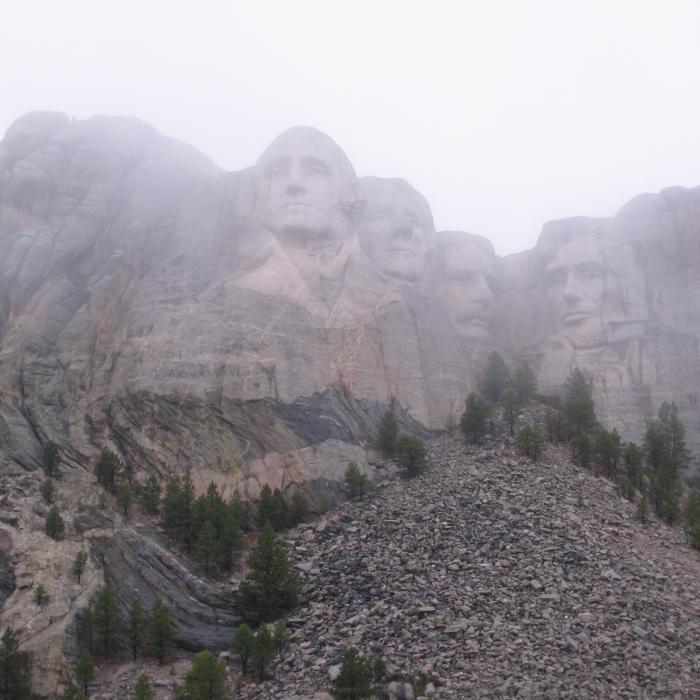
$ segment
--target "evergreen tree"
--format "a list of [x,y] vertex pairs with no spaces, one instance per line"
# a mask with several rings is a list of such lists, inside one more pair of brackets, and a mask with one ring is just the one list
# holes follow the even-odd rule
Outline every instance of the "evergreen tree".
[[465,410],[462,415],[460,425],[463,432],[467,440],[475,444],[479,443],[487,433],[489,427],[488,423],[491,413],[491,408],[483,399],[473,392],[467,397],[465,404]]
[[263,527],[266,522],[270,522],[276,531],[280,531],[286,526],[288,517],[286,503],[279,489],[272,490],[266,483],[262,488],[258,505],[257,514],[257,520],[259,527]]
[[689,492],[685,510],[686,524],[686,528],[691,545],[696,549],[700,549],[700,491],[695,484]]
[[688,465],[689,461],[689,454],[686,443],[686,429],[680,418],[678,408],[675,402],[664,402],[659,410],[658,416],[666,439],[666,449],[674,464],[678,472],[682,472]]
[[243,500],[238,489],[235,490],[229,502],[228,507],[242,533],[250,531],[250,513],[248,503]]
[[87,696],[89,692],[89,685],[94,680],[95,674],[95,666],[93,658],[89,651],[85,650],[80,657],[75,670],[75,674],[78,681],[82,686],[84,694]]
[[494,350],[489,357],[487,365],[481,383],[481,390],[485,398],[494,403],[500,401],[510,382],[510,373],[508,367],[499,353]]
[[278,653],[279,659],[281,660],[283,651],[289,641],[289,635],[284,620],[280,618],[275,625],[272,637],[273,641]]
[[566,382],[565,389],[565,396],[563,411],[572,431],[574,438],[592,434],[597,426],[597,421],[595,413],[595,407],[590,386],[581,370],[575,368],[571,372]]
[[423,441],[413,436],[403,435],[398,439],[396,452],[398,465],[403,470],[404,474],[410,478],[417,476],[426,465],[426,450]]
[[144,509],[149,513],[155,513],[159,510],[161,495],[161,488],[160,484],[154,475],[150,475],[146,480],[142,488],[142,497]]
[[648,507],[646,498],[643,494],[637,504],[636,517],[642,524],[646,524],[648,521]]
[[258,676],[260,683],[264,680],[265,671],[272,661],[275,653],[275,644],[268,628],[266,624],[261,624],[255,636],[251,658],[252,665]]
[[516,439],[516,444],[517,448],[533,461],[537,461],[544,447],[544,437],[539,429],[529,425],[525,425],[518,433]]
[[40,583],[35,590],[35,602],[40,608],[44,608],[48,602],[49,598],[44,585]]
[[188,470],[182,479],[176,474],[167,481],[166,492],[163,502],[163,524],[173,535],[177,540],[185,545],[186,549],[190,553],[194,542],[195,534],[195,506],[194,487]]
[[123,511],[125,518],[128,514],[128,511],[133,501],[133,495],[131,489],[128,484],[122,484],[119,489],[117,497],[117,504]]
[[56,491],[55,484],[54,480],[48,476],[42,483],[40,489],[40,493],[43,500],[48,504],[52,504],[54,500]]
[[361,655],[356,648],[352,647],[345,651],[340,672],[335,681],[333,696],[338,700],[357,700],[370,697],[373,691],[372,686],[373,669],[371,663]]
[[98,482],[108,491],[113,491],[115,487],[116,481],[120,466],[119,460],[116,454],[106,447],[102,449],[99,459],[95,466],[95,474]]
[[515,422],[522,405],[521,400],[516,390],[511,388],[512,389],[507,389],[503,396],[503,416],[504,420],[508,426],[510,436],[513,437],[515,428]]
[[248,625],[244,623],[238,626],[234,634],[232,645],[232,651],[238,658],[240,662],[243,675],[247,672],[248,663],[252,654],[254,643],[254,637],[253,633]]
[[590,467],[593,454],[593,448],[590,437],[586,434],[582,434],[573,437],[571,440],[572,456],[573,461],[579,466],[585,469],[589,469]]
[[226,700],[229,696],[226,689],[226,671],[223,663],[218,661],[211,651],[206,650],[194,655],[192,662],[192,668],[186,677],[184,686],[176,689],[175,696],[177,700]]
[[399,432],[398,422],[394,414],[393,407],[385,412],[381,420],[380,425],[377,442],[377,447],[382,454],[387,458],[393,458],[395,453]]
[[60,464],[60,448],[54,441],[49,441],[44,445],[43,452],[43,465],[46,476],[50,478],[56,476],[58,473],[58,468]]
[[143,647],[147,623],[147,619],[138,600],[134,600],[131,606],[126,626],[126,631],[132,654],[134,662]]
[[122,629],[122,621],[119,602],[115,593],[111,586],[107,585],[101,590],[97,596],[93,606],[93,622],[95,631],[102,644],[102,651],[105,658],[109,656],[112,647]]
[[643,452],[641,448],[634,443],[626,443],[624,450],[624,462],[627,477],[635,489],[641,492],[644,492],[644,477]]
[[231,510],[227,509],[224,515],[224,518],[217,544],[217,564],[221,570],[228,571],[235,565],[244,549],[245,545],[245,541],[238,524]]
[[514,388],[521,403],[526,403],[534,398],[537,390],[535,375],[527,363],[521,363],[516,369],[513,375],[513,379],[512,383]]
[[609,431],[601,427],[597,432],[595,436],[594,450],[598,461],[602,469],[606,475],[611,476],[616,474],[618,470],[618,463],[622,453],[622,444],[620,436],[616,429]]
[[173,646],[174,640],[171,617],[168,609],[161,600],[157,600],[152,608],[148,625],[148,650],[157,657],[161,666],[170,648]]
[[666,455],[658,469],[652,471],[650,478],[650,486],[651,496],[657,515],[670,525],[677,520],[680,514],[680,508],[679,499],[681,491],[680,477],[671,455]]
[[55,505],[50,509],[45,522],[45,532],[48,536],[57,541],[63,539],[65,528],[63,520],[58,509]]
[[297,525],[305,521],[308,516],[310,509],[308,501],[301,490],[298,489],[293,492],[289,513],[290,523],[293,526]]
[[207,520],[202,529],[198,538],[196,548],[197,557],[201,561],[205,568],[205,574],[209,577],[211,565],[214,563],[218,548],[217,533],[211,521]]
[[15,633],[11,627],[7,627],[0,640],[0,700],[32,700],[30,663],[28,653],[19,651],[19,643]]
[[77,612],[76,619],[76,634],[78,646],[80,650],[88,649],[94,656],[95,640],[93,605],[88,605]]
[[274,530],[268,521],[263,529],[249,558],[250,571],[241,584],[238,601],[238,607],[244,619],[254,622],[275,620],[284,612],[293,608],[297,602],[299,586],[297,576],[288,561],[283,548],[276,542]]
[[545,417],[545,427],[548,441],[554,443],[560,443],[568,440],[571,436],[571,427],[567,417],[562,409],[554,409],[552,408],[547,410]]
[[77,686],[71,681],[65,689],[63,693],[59,696],[59,700],[88,700],[87,696],[82,693],[78,686]]
[[345,472],[344,478],[346,487],[348,490],[351,498],[362,497],[367,490],[368,480],[366,474],[362,473],[355,462],[350,462]]
[[79,584],[81,579],[82,574],[87,564],[88,558],[87,554],[84,550],[80,550],[76,555],[73,564],[73,573],[76,577]]
[[155,694],[151,685],[148,679],[145,675],[141,675],[136,683],[133,700],[154,700]]

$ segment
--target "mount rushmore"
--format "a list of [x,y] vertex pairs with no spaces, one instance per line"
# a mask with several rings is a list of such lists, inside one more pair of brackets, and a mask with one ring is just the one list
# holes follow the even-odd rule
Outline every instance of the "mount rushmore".
[[635,198],[611,218],[574,218],[546,223],[534,249],[499,258],[486,238],[460,231],[436,232],[428,201],[404,180],[357,176],[345,153],[331,138],[311,127],[293,127],[274,140],[251,168],[227,174],[194,149],[167,138],[137,119],[101,116],[78,122],[56,112],[27,114],[12,125],[0,146],[0,437],[5,468],[39,468],[42,444],[51,439],[61,445],[66,461],[87,466],[104,445],[110,446],[140,474],[190,468],[197,484],[212,482],[255,498],[264,482],[280,488],[301,483],[320,491],[341,478],[349,459],[369,470],[365,451],[387,406],[393,405],[405,428],[420,432],[455,424],[490,352],[496,349],[511,363],[527,362],[536,373],[540,391],[556,392],[576,365],[591,379],[600,419],[635,441],[665,399],[677,402],[693,448],[700,446],[700,189],[673,188]]

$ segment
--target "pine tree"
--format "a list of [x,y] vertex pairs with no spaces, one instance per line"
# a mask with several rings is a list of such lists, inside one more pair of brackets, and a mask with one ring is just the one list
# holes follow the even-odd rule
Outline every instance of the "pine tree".
[[113,491],[115,487],[116,481],[120,466],[119,460],[116,454],[106,447],[102,449],[99,459],[95,466],[95,474],[98,482],[108,491]]
[[31,689],[31,677],[29,655],[19,650],[19,643],[12,627],[7,627],[0,640],[0,700],[31,700],[33,696]]
[[196,546],[196,551],[198,559],[202,562],[205,568],[205,575],[209,576],[212,563],[214,562],[218,548],[217,533],[211,521],[207,520],[200,533]]
[[84,608],[78,611],[76,618],[76,635],[79,649],[87,649],[94,655],[95,628],[94,623],[93,606],[89,604]]
[[368,483],[367,475],[360,471],[358,465],[354,462],[350,462],[345,472],[344,479],[351,498],[362,497],[366,491]]
[[102,651],[105,658],[109,656],[111,648],[120,633],[122,629],[122,621],[119,602],[115,593],[111,586],[107,585],[100,592],[97,597],[93,606],[93,622],[96,634],[102,643]]
[[152,608],[148,625],[148,650],[157,657],[161,666],[170,648],[173,646],[174,640],[171,617],[168,609],[161,600],[157,600]]
[[569,421],[562,409],[548,409],[545,415],[545,427],[548,441],[554,443],[560,443],[570,439],[572,431]]
[[234,634],[232,645],[232,651],[238,658],[240,662],[243,675],[247,672],[248,663],[252,654],[254,643],[254,637],[253,633],[248,625],[244,623],[238,626]]
[[463,432],[467,440],[475,444],[479,443],[488,432],[488,421],[491,414],[491,408],[483,399],[473,392],[467,397],[465,404],[465,410],[462,415],[460,425]]
[[45,532],[48,536],[57,541],[62,539],[64,535],[65,527],[58,508],[54,505],[48,513],[45,524]]
[[529,425],[525,425],[518,433],[516,439],[516,444],[517,448],[533,461],[537,461],[544,447],[544,437],[539,429]]
[[138,679],[135,687],[134,696],[134,700],[154,700],[155,694],[151,685],[148,679],[145,675],[141,675]]
[[56,476],[58,472],[58,468],[60,464],[60,448],[54,441],[49,441],[44,445],[43,452],[43,465],[46,476],[50,478]]
[[510,373],[508,367],[499,353],[494,350],[489,357],[486,369],[483,376],[481,384],[481,389],[483,394],[486,399],[494,403],[500,401],[504,393],[510,382]]
[[122,484],[119,489],[117,497],[117,504],[123,511],[125,518],[128,514],[128,511],[131,506],[133,499],[133,495],[131,489],[128,484]]
[[413,436],[403,435],[397,440],[396,456],[399,467],[403,470],[404,474],[410,478],[417,476],[426,465],[426,451],[424,443],[418,438]]
[[206,650],[196,654],[193,658],[191,671],[186,676],[184,687],[176,689],[175,697],[184,700],[225,700],[229,697],[226,687],[226,671],[224,665],[216,659],[212,652]]
[[648,507],[646,498],[643,494],[637,504],[636,517],[642,524],[646,524],[648,521]]
[[277,650],[279,658],[281,661],[283,651],[289,641],[289,635],[284,620],[280,618],[275,625],[272,636],[274,644]]
[[235,490],[229,502],[228,507],[236,522],[242,532],[248,532],[250,529],[250,515],[248,503],[243,500],[238,489]]
[[262,488],[258,505],[257,516],[258,525],[262,528],[266,522],[270,522],[276,531],[283,530],[287,523],[288,516],[286,503],[279,489],[272,490],[266,483]]
[[636,490],[643,492],[645,487],[644,480],[643,451],[636,443],[626,443],[624,450],[624,461],[627,478]]
[[142,497],[144,509],[149,513],[156,513],[160,507],[161,488],[159,483],[155,476],[151,475],[146,480],[146,481],[142,488]]
[[268,521],[263,529],[249,558],[250,571],[241,584],[239,593],[238,607],[244,619],[254,622],[267,621],[278,618],[284,612],[293,608],[297,602],[299,586],[297,576],[288,561],[283,548],[276,542],[274,530]]
[[49,598],[44,585],[40,583],[35,590],[35,602],[40,608],[44,608],[48,602]]
[[89,651],[85,650],[80,657],[75,670],[75,674],[78,681],[82,686],[84,694],[87,696],[89,692],[89,685],[94,680],[95,672],[95,666],[93,658]]
[[258,676],[260,683],[264,680],[265,671],[272,661],[275,653],[275,644],[268,628],[266,624],[261,624],[255,636],[251,658],[252,665]]
[[589,469],[590,467],[593,454],[593,448],[590,437],[586,434],[582,434],[573,437],[571,440],[572,456],[573,461],[579,466],[585,469]]
[[309,513],[310,507],[307,499],[301,490],[298,489],[293,492],[289,513],[290,525],[295,526],[305,521]]
[[605,474],[609,476],[615,475],[618,470],[618,464],[622,451],[622,444],[620,436],[616,429],[609,431],[601,427],[596,433],[595,438],[594,449],[599,463]]
[[84,550],[80,550],[76,555],[73,564],[73,573],[77,578],[79,584],[84,570],[87,564],[88,558],[87,554]]
[[344,654],[340,672],[335,681],[334,692],[334,697],[340,700],[357,700],[370,697],[373,691],[372,686],[373,669],[370,662],[361,655],[356,648],[350,647]]
[[516,390],[511,388],[506,391],[503,396],[503,416],[508,426],[510,436],[514,437],[515,422],[522,405],[518,394]]
[[573,437],[592,434],[597,426],[597,422],[591,388],[584,375],[579,369],[575,368],[571,372],[566,382],[565,389],[565,398],[563,406],[563,411],[571,428]]
[[537,390],[537,386],[534,373],[527,363],[521,363],[516,369],[513,375],[513,379],[512,383],[514,388],[521,403],[526,403],[534,398]]
[[399,432],[398,422],[395,416],[392,408],[387,410],[381,419],[377,442],[377,447],[382,454],[387,458],[393,458],[395,453]]
[[78,686],[77,686],[71,681],[65,689],[63,693],[59,696],[59,700],[88,700],[87,696],[82,693]]
[[143,646],[146,630],[147,620],[145,615],[138,600],[134,600],[131,606],[126,626],[126,632],[132,652],[132,658],[135,661]]
[[245,541],[237,522],[233,514],[230,509],[226,509],[223,517],[223,521],[217,544],[217,564],[221,570],[228,571],[235,565],[244,549],[245,545]]
[[43,500],[48,504],[52,504],[54,500],[56,491],[55,484],[54,480],[48,476],[42,483],[40,489],[40,493]]

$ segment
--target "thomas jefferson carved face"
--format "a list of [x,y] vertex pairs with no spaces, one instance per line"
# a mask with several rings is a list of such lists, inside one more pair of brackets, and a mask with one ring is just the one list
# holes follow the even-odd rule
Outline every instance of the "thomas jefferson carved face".
[[494,271],[495,255],[488,242],[475,236],[453,232],[438,234],[438,252],[439,264],[433,279],[433,292],[436,299],[441,304],[447,315],[454,332],[462,339],[478,343],[487,343],[491,338],[493,317],[494,283]]
[[434,231],[429,205],[420,194],[402,180],[385,180],[380,178],[368,177],[361,180],[361,195],[365,201],[364,220],[360,236],[362,248],[372,260],[378,271],[389,277],[416,283],[423,274],[427,250]]
[[355,176],[352,166],[343,152],[330,138],[310,127],[296,127],[285,132],[270,145],[257,164],[257,193],[256,212],[260,224],[279,238],[282,242],[303,247],[307,245],[314,247],[325,242],[342,239],[349,234],[349,211],[356,201]]
[[574,348],[580,349],[596,347],[604,341],[603,306],[606,295],[606,266],[598,241],[592,237],[586,236],[569,242],[562,246],[558,253],[546,269],[547,296],[554,305],[557,322],[558,332],[569,340]]

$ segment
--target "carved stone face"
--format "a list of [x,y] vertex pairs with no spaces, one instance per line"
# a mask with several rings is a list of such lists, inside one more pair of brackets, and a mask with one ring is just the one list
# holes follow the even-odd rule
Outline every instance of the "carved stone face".
[[589,348],[598,346],[604,341],[603,306],[606,295],[606,266],[598,243],[593,237],[582,237],[564,245],[546,269],[547,279],[547,294],[555,309],[558,332],[569,340],[574,348]]
[[341,239],[347,235],[349,222],[347,209],[353,202],[344,201],[354,186],[354,171],[341,149],[329,138],[317,130],[307,127],[296,127],[285,132],[269,146],[257,165],[257,196],[256,209],[259,222],[284,242],[303,246]]
[[424,272],[427,250],[433,234],[432,216],[426,201],[405,182],[397,180],[383,180],[379,178],[363,178],[361,189],[365,204],[364,220],[360,237],[362,247],[380,272],[386,276],[416,283]]
[[434,296],[442,306],[448,317],[454,332],[462,339],[480,343],[488,343],[491,338],[493,317],[494,259],[493,251],[488,249],[477,239],[471,240],[467,236],[440,241],[441,265],[434,278],[433,289]]

